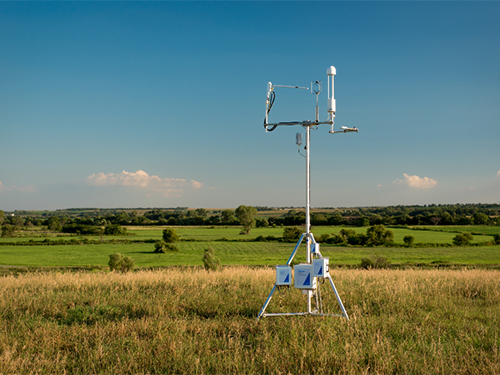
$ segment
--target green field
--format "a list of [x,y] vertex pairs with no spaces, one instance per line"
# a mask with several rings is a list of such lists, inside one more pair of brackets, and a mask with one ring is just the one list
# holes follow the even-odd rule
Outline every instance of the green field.
[[[157,254],[153,252],[154,248],[153,244],[126,244],[39,246],[0,246],[0,264],[22,266],[107,266],[110,254],[119,252],[134,259],[137,267],[159,267],[175,265],[196,266],[202,266],[203,251],[212,245],[222,265],[258,265],[269,266],[286,263],[295,245],[293,244],[270,242],[181,242],[177,244],[179,251],[175,253]],[[375,247],[338,247],[322,244],[321,251],[324,257],[329,257],[331,265],[358,265],[362,258],[378,253],[385,256],[394,264],[446,264],[485,265],[500,264],[500,246],[464,247],[395,248]],[[295,260],[305,261],[305,246],[301,245]]]
[[[451,243],[457,232],[479,233],[482,235],[474,235],[473,243],[492,241],[494,234],[500,234],[500,226],[471,226],[467,227],[445,226],[420,226],[416,230],[409,228],[387,228],[394,232],[394,242],[402,244],[405,235],[412,235],[417,243]],[[223,238],[230,240],[246,240],[261,236],[273,236],[280,238],[283,233],[283,228],[253,228],[249,235],[240,235],[241,227],[228,227],[218,226],[214,227],[202,226],[191,226],[187,227],[174,227],[182,240],[211,241]],[[74,238],[82,239],[87,238],[100,239],[101,236],[73,236],[66,234],[58,234],[45,232],[38,228],[23,232],[15,237],[0,238],[0,242],[27,242],[31,240],[40,240],[46,238],[54,239],[59,238],[65,239]],[[136,241],[154,239],[160,241],[164,227],[132,226],[127,228],[128,236],[102,236],[104,238],[127,239]],[[312,232],[317,240],[323,234],[338,234],[342,228],[354,229],[359,233],[366,233],[367,227],[320,226],[312,228]],[[417,230],[422,227],[427,230]]]
[[469,226],[417,226],[414,228],[423,228],[432,231],[460,232],[479,233],[486,235],[492,235],[500,233],[500,226],[492,226],[494,225],[489,226],[483,225],[484,226],[474,225]]
[[[163,254],[154,254],[154,244],[143,241],[160,241],[164,227],[128,227],[129,236],[59,236],[53,233],[44,233],[39,229],[23,233],[23,236],[0,239],[4,243],[8,242],[25,243],[32,241],[39,242],[47,239],[51,241],[77,239],[83,241],[87,239],[104,242],[100,244],[83,244],[39,246],[18,246],[6,245],[0,246],[0,265],[37,267],[92,266],[106,267],[110,254],[119,252],[134,259],[137,267],[160,267],[176,265],[201,266],[203,253],[209,246],[213,247],[222,265],[250,265],[269,266],[286,263],[294,247],[295,243],[271,242],[257,242],[253,241],[257,236],[282,238],[283,228],[254,228],[249,235],[240,235],[240,227],[179,227],[175,228],[182,241],[176,244],[180,252]],[[386,256],[394,265],[423,264],[500,265],[500,246],[440,247],[425,246],[409,247],[368,247],[338,246],[322,243],[321,250],[323,256],[329,257],[331,265],[352,266],[359,264],[362,258],[371,256],[376,253]],[[450,227],[429,227],[436,230],[414,230],[407,228],[392,228],[395,243],[402,245],[404,236],[411,235],[415,238],[415,243],[432,244],[451,244],[456,233],[450,232],[451,229],[465,229]],[[500,227],[477,227],[467,227],[469,232],[480,233],[488,232],[488,235],[474,235],[473,244],[493,240],[492,235],[500,232]],[[317,240],[324,234],[338,233],[343,227],[314,227],[313,232]],[[305,261],[305,245],[302,244],[297,256],[296,261]],[[112,244],[109,240],[134,241],[130,243]],[[365,233],[367,228],[356,228],[357,233]]]

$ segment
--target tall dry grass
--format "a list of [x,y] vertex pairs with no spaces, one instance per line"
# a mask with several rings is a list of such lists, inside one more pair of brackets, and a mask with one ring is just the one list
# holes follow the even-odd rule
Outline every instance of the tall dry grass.
[[[199,270],[142,271],[128,274],[106,273],[27,274],[0,278],[0,373],[160,373],[193,374],[261,373],[284,374],[292,373],[311,374],[341,373],[352,374],[500,374],[500,272],[484,270],[330,270],[350,317],[350,321],[339,318],[303,317],[268,317],[256,322],[256,317],[274,282],[274,270],[237,267],[209,273]],[[305,311],[305,298],[298,290],[276,291],[267,311]],[[339,310],[330,287],[326,284],[321,287],[324,305],[331,313]]]

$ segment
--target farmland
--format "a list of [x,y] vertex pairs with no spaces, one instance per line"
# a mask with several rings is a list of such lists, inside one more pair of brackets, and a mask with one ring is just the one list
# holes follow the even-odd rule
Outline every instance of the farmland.
[[[137,267],[194,266],[201,266],[203,253],[208,246],[213,247],[223,266],[238,265],[271,266],[286,262],[295,244],[275,241],[268,242],[254,241],[259,237],[268,237],[281,238],[284,228],[253,228],[250,235],[241,235],[239,227],[175,227],[181,240],[177,245],[179,252],[162,254],[154,253],[154,242],[161,239],[163,227],[142,227],[132,226],[127,229],[128,236],[75,236],[46,233],[38,228],[24,232],[15,238],[0,238],[0,264],[6,265],[34,267],[95,266],[106,267],[110,254],[119,252],[134,259]],[[466,247],[460,246],[450,246],[456,233],[444,230],[413,230],[409,228],[390,228],[394,233],[394,242],[400,246],[383,247],[338,246],[322,243],[321,250],[323,255],[330,258],[331,266],[356,266],[362,258],[375,253],[383,254],[395,265],[428,264],[491,265],[500,264],[500,247],[495,245]],[[467,227],[470,232],[481,233],[486,228],[489,234],[481,234],[473,236],[472,245],[492,241],[492,235],[500,232],[500,227],[478,227]],[[314,236],[318,239],[324,234],[338,233],[343,227],[313,227]],[[411,234],[415,239],[415,243],[425,245],[416,247],[403,247],[403,237]],[[299,250],[297,261],[305,261],[305,250]],[[365,234],[366,228],[354,227],[357,232]],[[47,241],[50,246],[31,246],[35,244],[47,245]],[[60,246],[57,241],[65,241]]]

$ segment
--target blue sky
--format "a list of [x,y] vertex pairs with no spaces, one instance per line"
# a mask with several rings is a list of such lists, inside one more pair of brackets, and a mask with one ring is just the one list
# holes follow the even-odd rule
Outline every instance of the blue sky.
[[[324,89],[320,99],[320,119],[326,120],[326,68],[335,65],[336,126],[358,126],[360,133],[331,135],[327,125],[311,132],[311,204],[315,207],[338,207],[454,203],[500,203],[500,2],[313,2],[0,2],[0,210],[57,209],[75,207],[177,207],[233,208],[239,205],[305,206],[305,159],[296,152],[295,133],[305,131],[299,127],[283,127],[266,134],[262,126],[267,82],[275,84],[309,86],[311,81],[322,80]],[[304,90],[277,89],[270,121],[299,121],[314,118],[315,96]]]

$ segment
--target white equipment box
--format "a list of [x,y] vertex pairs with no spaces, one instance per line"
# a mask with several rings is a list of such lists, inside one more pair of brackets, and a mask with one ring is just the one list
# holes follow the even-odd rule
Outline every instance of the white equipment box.
[[314,254],[319,254],[320,252],[320,244],[318,243],[312,243],[311,246],[311,253]]
[[315,258],[317,259],[313,259],[313,276],[316,277],[322,277],[322,278],[326,277],[329,271],[329,258]]
[[299,264],[294,267],[295,288],[302,289],[314,289],[316,286],[316,280],[313,275],[313,264]]
[[292,285],[292,269],[290,266],[284,265],[277,265],[276,268],[276,285],[279,286],[288,286]]

